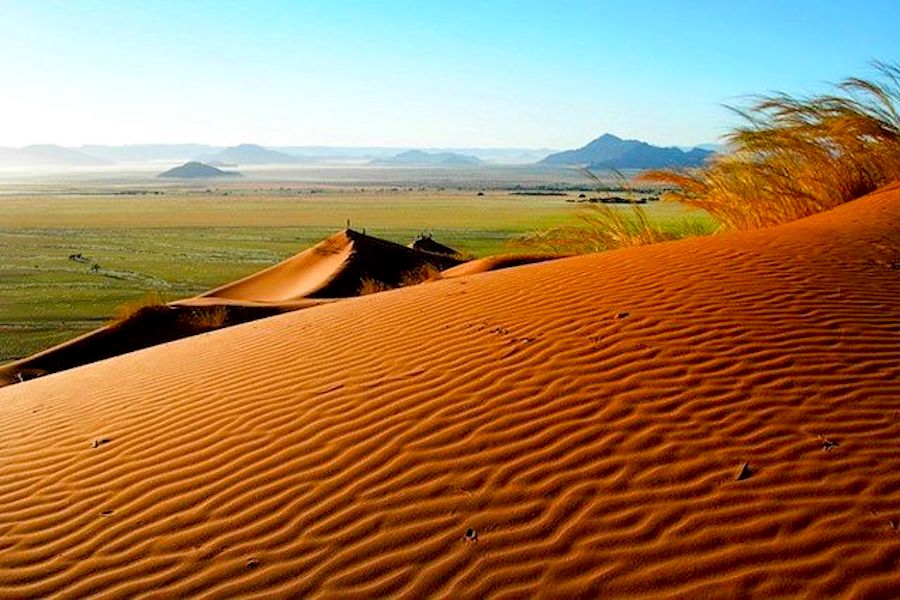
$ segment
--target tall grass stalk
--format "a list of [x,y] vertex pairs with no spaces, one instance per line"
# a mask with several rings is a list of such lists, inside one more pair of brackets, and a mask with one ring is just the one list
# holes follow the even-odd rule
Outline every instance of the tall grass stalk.
[[578,217],[579,223],[526,234],[512,241],[512,245],[538,251],[559,254],[581,254],[644,245],[696,236],[709,235],[715,231],[708,222],[686,218],[664,225],[651,219],[648,214],[640,205],[627,206],[593,205],[581,208]]
[[786,222],[826,210],[863,195],[900,178],[900,65],[874,62],[879,79],[873,80],[851,77],[834,86],[833,93],[802,97],[779,93],[753,97],[749,108],[731,108],[745,123],[724,137],[732,151],[713,160],[704,167],[692,170],[658,170],[643,174],[642,179],[673,184],[678,188],[664,197],[705,210],[726,228],[740,230],[757,228]]

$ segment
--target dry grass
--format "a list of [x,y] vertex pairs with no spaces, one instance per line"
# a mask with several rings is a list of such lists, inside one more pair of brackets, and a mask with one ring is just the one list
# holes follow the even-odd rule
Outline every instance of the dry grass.
[[358,292],[360,296],[386,291],[400,287],[407,287],[438,279],[441,277],[439,269],[433,265],[426,263],[414,269],[405,272],[400,276],[398,285],[392,285],[373,278],[363,278]]
[[515,245],[537,251],[558,254],[582,254],[643,245],[712,233],[703,223],[686,219],[665,227],[651,220],[643,208],[636,205],[626,207],[591,204],[580,209],[578,225],[560,227],[527,234],[515,240]]
[[441,277],[439,269],[433,265],[426,263],[419,267],[410,271],[405,272],[401,277],[400,282],[400,287],[405,287],[418,284],[429,281],[435,280]]
[[218,329],[228,325],[229,312],[227,306],[211,306],[194,309],[190,313],[186,324],[193,329],[206,330]]
[[392,289],[392,286],[376,279],[370,278],[364,278],[361,282],[359,290],[359,295],[367,295],[386,291]]
[[[597,252],[626,247],[638,246],[712,233],[710,228],[700,222],[685,218],[673,223],[662,224],[651,219],[643,207],[635,203],[640,196],[634,191],[631,180],[618,170],[610,169],[612,177],[617,183],[617,187],[631,203],[628,207],[602,204],[590,204],[579,208],[578,219],[579,223],[526,234],[513,241],[513,245],[538,251],[556,254],[579,254]],[[587,168],[581,171],[596,184],[602,187],[606,182]]]
[[744,230],[783,223],[826,210],[863,195],[900,178],[900,66],[876,62],[874,66],[880,76],[878,80],[849,78],[834,87],[834,93],[798,98],[783,94],[757,96],[747,109],[733,109],[746,123],[725,137],[733,152],[714,160],[704,168],[684,171],[655,171],[644,174],[643,178],[676,185],[679,189],[666,195],[671,199],[706,210],[726,228]]
[[153,309],[166,305],[160,294],[156,292],[152,292],[136,300],[125,303],[115,308],[113,318],[110,320],[110,324],[116,324],[125,322],[132,318],[141,311],[148,308]]
[[[171,310],[158,293],[151,293],[135,301],[127,303],[117,307],[114,318],[108,324],[116,326],[137,323],[141,319],[159,316]],[[229,325],[229,312],[227,306],[211,306],[192,309],[188,312],[178,313],[177,320],[178,326],[188,331],[199,332],[222,328]]]

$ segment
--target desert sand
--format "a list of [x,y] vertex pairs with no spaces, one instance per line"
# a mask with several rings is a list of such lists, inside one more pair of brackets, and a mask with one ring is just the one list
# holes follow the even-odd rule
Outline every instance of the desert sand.
[[561,255],[542,253],[534,254],[521,254],[497,255],[474,259],[453,267],[444,270],[440,274],[442,278],[451,278],[504,269],[512,267],[558,259],[562,257]]
[[[897,185],[829,212],[779,227],[565,259],[461,277],[330,303],[172,342],[0,389],[0,596],[5,598],[64,597],[202,596],[515,598],[522,597],[730,597],[887,598],[900,596],[900,191]],[[295,290],[278,290],[276,298],[295,297]]]

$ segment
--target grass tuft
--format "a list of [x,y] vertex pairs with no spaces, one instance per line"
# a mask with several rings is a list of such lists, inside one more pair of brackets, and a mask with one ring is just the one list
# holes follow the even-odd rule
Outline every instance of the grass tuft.
[[218,329],[228,325],[229,317],[229,312],[226,306],[218,305],[216,306],[202,307],[192,310],[189,315],[186,325],[193,329],[204,331]]
[[430,263],[426,263],[417,268],[406,272],[401,276],[400,283],[400,287],[406,287],[438,279],[441,277],[439,269]]
[[367,295],[386,291],[392,289],[392,286],[376,279],[370,278],[365,278],[360,281],[359,295]]
[[110,321],[110,324],[116,324],[125,322],[132,318],[143,310],[150,309],[155,309],[166,305],[159,292],[151,292],[135,300],[124,303],[115,308],[113,317]]
[[559,254],[580,254],[605,251],[620,248],[638,246],[715,233],[716,227],[708,219],[684,217],[678,221],[663,223],[652,220],[641,206],[618,207],[603,205],[590,205],[580,209],[578,225],[564,226],[527,234],[515,240],[514,245],[538,251]]
[[[650,244],[712,233],[716,230],[716,225],[705,218],[683,217],[679,220],[664,222],[652,219],[644,208],[636,203],[639,197],[634,191],[630,180],[618,170],[611,169],[612,175],[631,204],[626,206],[599,204],[591,204],[580,207],[577,217],[578,223],[526,234],[513,241],[514,245],[539,251],[560,254],[582,254]],[[586,168],[581,171],[596,184],[602,186],[605,182],[597,175]]]
[[671,184],[678,188],[664,197],[705,210],[728,229],[747,230],[787,222],[829,209],[864,195],[900,178],[900,66],[874,61],[879,80],[851,77],[834,86],[833,93],[800,98],[781,93],[754,97],[749,108],[731,108],[745,122],[725,138],[732,151],[714,159],[704,167],[692,170],[661,170],[644,173],[642,179]]
[[440,279],[441,275],[439,269],[430,263],[426,263],[407,271],[401,274],[397,285],[393,285],[373,278],[363,278],[358,291],[359,295],[366,295],[391,290],[400,287],[406,287],[420,284],[429,281]]

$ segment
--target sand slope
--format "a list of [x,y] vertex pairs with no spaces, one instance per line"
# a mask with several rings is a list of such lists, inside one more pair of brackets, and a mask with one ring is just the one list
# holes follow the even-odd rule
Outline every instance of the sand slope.
[[69,369],[145,348],[213,330],[323,303],[325,300],[309,300],[278,304],[264,304],[199,298],[165,305],[144,306],[126,319],[117,321],[22,359],[0,365],[0,387]]
[[[155,595],[160,597],[256,595],[290,597],[728,597],[888,598],[900,596],[900,204],[900,187],[896,186],[828,213],[775,229],[579,257],[449,280],[329,304],[167,344],[0,390],[0,597],[9,598]],[[751,477],[735,480],[746,461]]]
[[441,272],[441,278],[451,278],[504,269],[512,267],[558,259],[563,255],[543,253],[534,254],[525,254],[495,255],[471,260]]
[[398,285],[404,275],[428,264],[440,270],[452,267],[463,262],[451,256],[423,252],[347,229],[328,238],[315,246],[269,268],[206,293],[201,296],[238,300],[248,300],[258,302],[283,302],[306,298],[334,298],[358,295],[362,279],[370,278],[391,285]]

